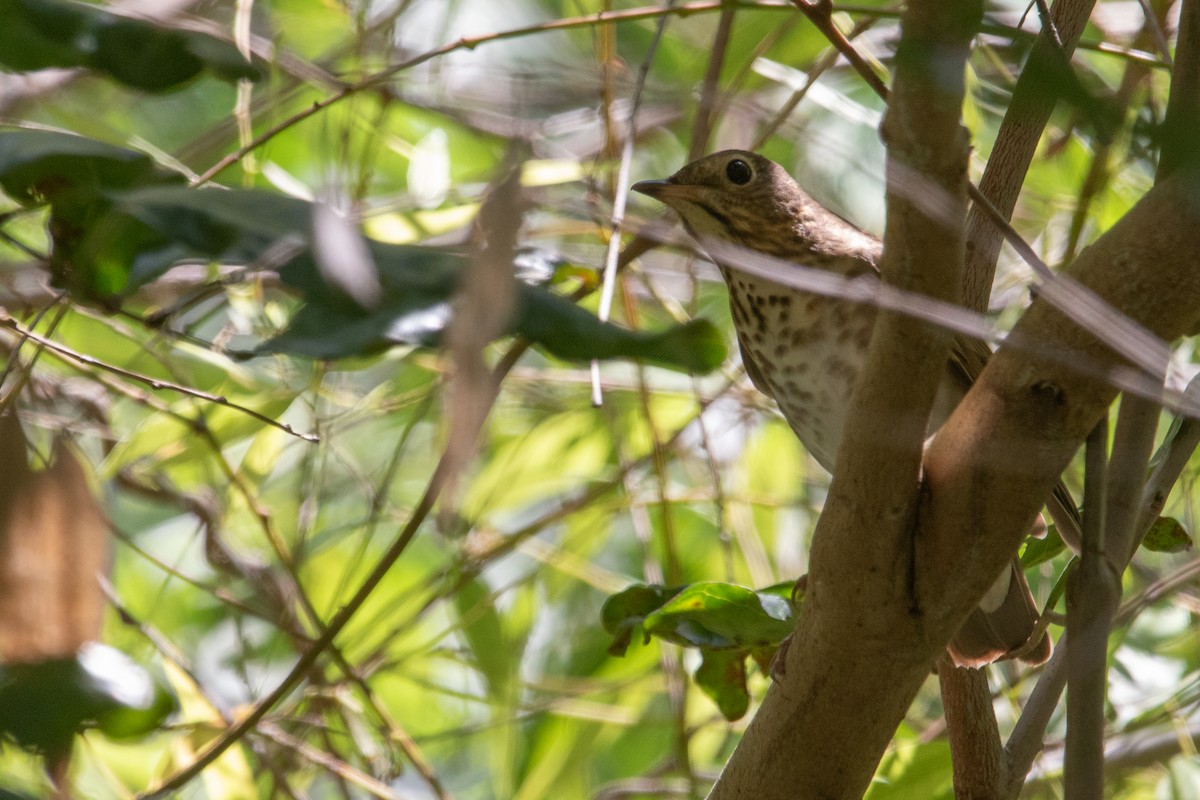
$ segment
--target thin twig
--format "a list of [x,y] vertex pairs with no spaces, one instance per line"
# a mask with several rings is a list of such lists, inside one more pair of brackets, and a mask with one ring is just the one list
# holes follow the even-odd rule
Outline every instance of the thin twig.
[[[408,521],[397,537],[355,593],[331,620],[318,637],[274,690],[256,704],[253,710],[234,727],[215,740],[189,765],[165,780],[157,787],[138,796],[142,800],[163,797],[188,783],[230,747],[246,735],[274,706],[291,692],[309,672],[319,656],[345,627],[384,578],[391,567],[402,555],[431,511],[445,484],[448,474],[448,454],[443,451],[420,499],[411,513]],[[517,340],[495,367],[493,404],[502,380],[529,346],[526,340]]]
[[[763,146],[766,142],[782,125],[808,93],[819,77],[835,65],[842,53],[835,47],[816,61],[806,72],[806,79],[804,85],[794,91],[791,95],[756,135],[749,149],[756,150]],[[859,22],[847,36],[847,40],[852,40],[869,30],[878,22],[879,17],[869,17]]]
[[[1169,67],[1173,67],[1168,38],[1161,21],[1148,0],[1138,0],[1146,20],[1145,27],[1149,29],[1153,37],[1155,44],[1164,63]],[[1163,7],[1165,13],[1166,5]]]
[[1042,22],[1043,28],[1051,42],[1060,50],[1065,50],[1064,42],[1052,17],[1046,0],[1035,0],[1037,5]]
[[442,489],[446,474],[444,452],[428,483],[424,493],[402,531],[353,596],[332,619],[324,631],[302,655],[292,669],[269,694],[257,703],[252,710],[235,725],[209,744],[192,763],[168,778],[158,786],[140,795],[144,800],[166,796],[187,784],[256,726],[274,706],[291,692],[309,672],[319,656],[342,630],[382,580],[395,562],[402,555],[429,513]]
[[830,0],[793,0],[793,4],[798,8],[843,56],[873,90],[884,100],[888,99],[889,90],[881,78],[834,23],[832,18],[833,4]]
[[[39,344],[28,363],[23,365],[18,352],[31,337],[27,335],[21,335],[10,350],[7,363],[0,377],[0,387],[6,382],[13,370],[21,369],[21,373],[8,390],[0,399],[0,411],[7,409],[33,375],[34,369],[46,347]],[[47,335],[53,333],[64,318],[68,310],[68,305],[59,305],[66,295],[65,290],[59,292],[50,303],[40,310],[34,318],[29,330],[37,326],[46,314],[53,308],[58,307],[58,313],[47,327]]]
[[369,795],[387,800],[396,800],[408,796],[394,790],[386,784],[355,768],[343,760],[334,757],[330,753],[287,733],[272,722],[264,722],[256,727],[256,733],[294,752],[302,758],[327,770],[341,779],[360,788]]
[[[629,176],[637,130],[637,113],[640,106],[646,81],[669,17],[665,15],[660,18],[654,35],[641,63],[631,99],[628,125],[620,159],[611,215],[611,228],[605,257],[598,317],[603,322],[608,320],[616,285],[616,277],[621,251],[621,233],[629,189]],[[593,378],[592,399],[594,405],[599,406],[602,401],[599,362],[594,360],[590,366]],[[667,0],[666,9],[672,8],[675,0]]]
[[717,116],[717,98],[719,90],[719,80],[724,63],[733,26],[736,9],[734,5],[728,3],[721,13],[703,81],[700,99],[690,139],[688,158],[689,162],[698,158],[706,152],[709,139],[715,126],[714,122]]
[[113,373],[156,390],[172,391],[217,405],[228,407],[305,441],[316,443],[320,440],[316,435],[297,431],[290,425],[279,421],[247,407],[231,401],[226,397],[165,380],[146,375],[112,364],[82,353],[33,332],[0,309],[0,327],[5,327],[38,344],[53,354],[80,364]]
[[[204,184],[249,153],[300,122],[353,95],[385,83],[396,75],[424,63],[460,50],[472,50],[484,44],[548,32],[676,15],[681,17],[720,10],[726,4],[718,0],[673,6],[600,12],[596,14],[573,17],[481,35],[465,37],[417,55],[372,74],[353,84],[346,85],[333,94],[314,103],[270,128],[252,140],[222,158],[193,181],[192,185]],[[755,4],[751,6],[787,8],[782,4]]]

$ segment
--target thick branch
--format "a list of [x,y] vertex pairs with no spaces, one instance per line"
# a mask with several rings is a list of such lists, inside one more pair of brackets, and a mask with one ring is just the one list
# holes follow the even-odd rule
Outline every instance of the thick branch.
[[[716,798],[860,797],[878,759],[937,655],[1013,554],[1065,466],[1117,393],[1106,377],[1130,364],[1041,299],[1036,301],[1012,334],[1013,343],[1038,344],[1029,350],[1003,346],[925,454],[926,493],[919,511],[915,550],[904,546],[913,521],[911,499],[898,484],[916,477],[908,469],[910,424],[891,424],[885,432],[879,420],[899,407],[888,402],[904,396],[919,417],[927,364],[939,353],[936,339],[882,317],[870,350],[868,368],[853,399],[847,436],[839,454],[839,469],[814,544],[809,590],[783,670],[711,795]],[[1195,330],[1200,322],[1200,273],[1193,269],[1192,254],[1200,251],[1200,170],[1182,170],[1153,188],[1124,218],[1073,263],[1070,276],[1158,336],[1170,340]],[[928,253],[935,263],[947,249],[902,201],[889,209],[888,250],[888,278],[913,279],[904,269],[904,253]],[[937,148],[937,103],[924,116],[928,147]],[[906,15],[905,39],[923,29],[910,27],[909,19],[930,12],[926,3],[912,3]],[[902,78],[912,63],[899,58],[894,115],[902,109]],[[956,193],[925,194],[954,208]],[[888,136],[896,157],[903,140],[893,127]],[[885,338],[898,335],[908,344],[902,352]],[[891,181],[899,164],[923,164],[896,159],[888,166]],[[891,372],[885,358],[889,352],[901,369]],[[905,241],[921,248],[897,249]],[[920,230],[928,239],[910,238]]]
[[[1002,347],[928,450],[925,463],[932,501],[922,525],[923,545],[918,565],[922,598],[943,598],[954,618],[947,623],[931,619],[929,624],[953,628],[959,612],[950,609],[974,604],[1019,544],[1038,509],[1086,435],[1111,402],[1117,391],[1099,376],[1128,365],[1105,346],[1038,299],[1011,334],[1014,340],[1043,343],[1042,355],[1021,354],[1013,347]],[[1195,330],[1200,319],[1200,279],[1191,256],[1200,248],[1200,170],[1186,170],[1157,185],[1119,223],[1080,255],[1069,271],[1075,279],[1167,341]]]
[[[918,497],[920,463],[926,420],[948,356],[949,336],[933,325],[887,311],[878,318],[864,371],[853,396],[830,496],[816,532],[806,596],[793,645],[784,655],[784,667],[710,797],[715,798],[861,797],[890,738],[944,643],[923,642],[919,617],[911,613],[911,537]],[[982,2],[946,3],[924,0],[910,3],[904,17],[894,90],[883,132],[888,145],[888,220],[881,268],[886,281],[945,301],[957,299],[963,253],[968,142],[960,123],[964,66],[982,12]]]
[[944,655],[938,662],[938,676],[944,707],[954,769],[953,775],[955,796],[979,800],[1003,797],[1008,784],[1007,763],[1000,740],[986,672],[982,670],[956,667],[949,655]]

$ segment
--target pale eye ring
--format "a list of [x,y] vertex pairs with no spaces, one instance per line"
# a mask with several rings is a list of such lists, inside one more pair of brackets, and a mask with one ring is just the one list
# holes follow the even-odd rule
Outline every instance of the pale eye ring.
[[737,185],[744,185],[750,182],[753,177],[753,171],[747,162],[741,159],[735,158],[726,165],[725,173],[728,180]]

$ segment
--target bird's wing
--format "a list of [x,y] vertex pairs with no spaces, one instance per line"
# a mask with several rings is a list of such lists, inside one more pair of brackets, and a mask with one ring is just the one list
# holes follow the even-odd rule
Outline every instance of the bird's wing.
[[1037,627],[1039,612],[1020,566],[1019,560],[1014,558],[980,605],[973,610],[948,647],[951,657],[959,666],[978,667],[996,660],[1015,657],[1032,664],[1041,664],[1050,657],[1052,646],[1049,636]]
[[775,399],[773,393],[764,377],[762,372],[744,342],[740,334],[738,336],[738,343],[743,364],[748,376],[755,387],[766,396]]
[[991,349],[984,340],[959,334],[954,337],[950,358],[950,363],[955,369],[956,374],[965,381],[965,387],[969,387],[979,377],[992,354]]

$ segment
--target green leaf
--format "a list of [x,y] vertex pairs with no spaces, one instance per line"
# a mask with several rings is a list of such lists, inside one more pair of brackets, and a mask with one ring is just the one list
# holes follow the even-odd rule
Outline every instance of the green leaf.
[[744,649],[778,644],[792,631],[794,614],[789,602],[775,594],[757,592],[738,585],[714,582],[691,584],[645,618],[644,627],[648,633],[678,644],[714,649]]
[[580,361],[594,359],[631,358],[664,366],[702,373],[711,372],[723,363],[726,353],[723,337],[713,324],[705,320],[697,320],[656,333],[633,331],[602,322],[589,312],[549,292],[525,290],[521,292],[515,331],[563,359]]
[[0,185],[9,196],[21,203],[39,202],[59,196],[67,189],[87,189],[94,192],[103,189],[126,189],[152,182],[183,182],[183,175],[160,168],[150,156],[142,152],[75,135],[53,131],[21,129],[2,129],[0,133]]
[[0,0],[0,63],[12,70],[27,71],[49,68],[86,68],[105,73],[127,86],[150,92],[164,92],[177,88],[206,69],[226,81],[261,78],[262,70],[245,59],[233,44],[202,33],[164,27],[146,20],[117,15],[93,6],[61,0]]
[[863,800],[906,800],[911,797],[932,800],[950,800],[954,797],[949,744],[945,739],[920,744],[915,741],[898,742],[880,764],[875,779]]
[[66,751],[74,734],[85,727],[95,727],[113,738],[138,737],[157,729],[177,707],[174,696],[161,684],[121,652],[101,644],[89,643],[73,658],[33,663],[10,664],[0,667],[0,736],[9,736],[22,746],[40,753],[60,754]]
[[[377,309],[365,309],[325,281],[308,252],[302,252],[279,270],[284,282],[304,292],[307,302],[283,333],[262,345],[258,352],[295,354],[330,360],[378,352],[396,344],[435,345],[451,317],[448,304],[455,294],[466,257],[460,250],[369,242],[370,253],[379,272],[384,298]],[[133,218],[163,238],[157,247],[149,246],[135,257],[125,292],[155,277],[185,256],[251,263],[287,237],[304,246],[308,242],[311,206],[303,201],[257,190],[197,191],[181,187],[159,186],[114,195],[114,210]],[[522,282],[510,332],[523,336],[556,356],[570,360],[629,358],[695,372],[708,372],[722,364],[726,353],[723,337],[710,322],[698,320],[660,332],[633,331],[599,321],[595,315],[552,292]],[[551,279],[553,271],[518,260],[517,272],[541,280]]]
[[1042,539],[1030,538],[1026,540],[1020,556],[1022,568],[1027,569],[1050,560],[1060,554],[1066,547],[1055,526],[1050,524],[1045,535]]
[[[51,197],[54,272],[57,283],[68,286],[77,296],[107,304],[153,280],[182,260],[205,260],[276,267],[285,283],[302,292],[306,300],[285,331],[259,348],[258,353],[288,353],[326,360],[371,354],[397,344],[435,345],[451,318],[449,303],[456,294],[468,256],[457,249],[368,242],[369,251],[380,276],[381,303],[366,309],[322,277],[310,250],[313,206],[305,201],[261,190],[194,189],[168,183],[181,178],[158,170],[148,156],[79,137],[35,131],[0,133],[0,183],[16,198]],[[725,360],[723,336],[708,321],[698,320],[656,332],[633,331],[603,322],[565,298],[534,285],[552,280],[556,267],[544,253],[521,253],[514,262],[514,275],[524,278],[507,332],[523,336],[555,356],[570,360],[628,358],[694,372],[710,372]]]
[[806,587],[806,575],[799,581],[782,581],[757,590],[760,595],[773,595],[792,603],[793,599],[802,601]]
[[603,628],[615,638],[608,650],[611,654],[619,656],[624,655],[636,629],[643,624],[645,617],[655,611],[680,591],[682,587],[666,587],[655,585],[635,585],[608,598],[602,608],[601,617]]
[[[292,256],[306,254],[312,216],[310,203],[263,190],[194,189],[183,186],[150,186],[111,194],[112,210],[108,222],[119,228],[126,226],[149,231],[130,264],[128,278],[121,292],[130,292],[160,276],[177,262],[195,259],[254,264],[274,248],[293,244]],[[98,263],[101,247],[93,247],[91,263]],[[284,264],[288,261],[286,252],[279,257]]]
[[1178,520],[1168,517],[1159,517],[1151,527],[1143,540],[1142,545],[1145,549],[1155,552],[1174,553],[1191,550],[1193,546],[1192,539],[1186,530]]
[[747,688],[745,662],[747,654],[743,651],[725,651],[705,650],[701,663],[694,676],[696,683],[703,692],[716,703],[725,719],[732,722],[744,716],[749,706],[749,693]]
[[453,597],[461,623],[461,628],[477,667],[486,680],[489,696],[506,699],[513,675],[513,666],[519,659],[513,652],[513,643],[505,633],[501,618],[494,604],[490,589],[484,582],[475,579],[466,583]]

